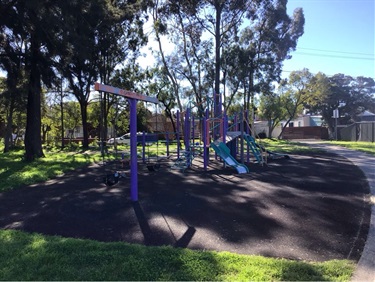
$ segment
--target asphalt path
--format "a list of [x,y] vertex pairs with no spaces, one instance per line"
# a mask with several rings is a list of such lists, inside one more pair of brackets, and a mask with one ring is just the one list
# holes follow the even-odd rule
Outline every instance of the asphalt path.
[[332,152],[344,157],[350,161],[355,165],[362,170],[368,182],[370,190],[371,220],[365,246],[359,261],[355,272],[353,276],[353,281],[375,281],[375,157],[372,155],[329,144],[320,142],[315,140],[311,140],[299,141],[313,147],[323,149],[329,152]]

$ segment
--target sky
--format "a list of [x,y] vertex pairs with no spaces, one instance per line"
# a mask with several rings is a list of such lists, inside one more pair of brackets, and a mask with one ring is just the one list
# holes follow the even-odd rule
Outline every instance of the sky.
[[304,34],[299,38],[296,50],[290,54],[293,58],[284,62],[283,77],[287,77],[291,71],[300,70],[307,67],[313,73],[322,72],[329,76],[339,73],[356,77],[361,76],[370,77],[375,79],[375,61],[374,57],[375,45],[375,0],[289,0],[287,7],[288,14],[292,15],[295,8],[299,7],[303,8],[305,19]]

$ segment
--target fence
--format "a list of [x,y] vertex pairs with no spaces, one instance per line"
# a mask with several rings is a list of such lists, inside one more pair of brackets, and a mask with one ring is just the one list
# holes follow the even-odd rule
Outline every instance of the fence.
[[375,142],[375,122],[359,122],[350,125],[346,127],[340,129],[339,134],[339,140],[348,141],[358,141]]
[[285,128],[282,137],[284,139],[328,139],[328,132],[327,128],[319,126],[310,126],[308,127],[289,127]]

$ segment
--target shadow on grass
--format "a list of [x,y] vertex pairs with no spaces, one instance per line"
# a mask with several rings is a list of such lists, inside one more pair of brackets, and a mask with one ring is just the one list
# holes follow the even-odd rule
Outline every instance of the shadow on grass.
[[[270,259],[259,257],[235,256],[229,253],[196,252],[186,249],[167,247],[148,247],[123,243],[106,243],[87,240],[47,236],[34,233],[31,234],[12,230],[0,230],[0,254],[2,258],[0,262],[0,279],[5,280],[75,280],[97,280],[154,281],[158,280],[173,281],[214,281],[247,280],[300,281],[320,281],[348,279],[350,274],[350,264],[340,264],[334,261],[329,262],[332,271],[319,264],[310,264],[303,262],[295,262],[283,259]],[[338,277],[333,274],[335,270],[346,275]],[[347,267],[348,271],[344,272],[343,267]]]

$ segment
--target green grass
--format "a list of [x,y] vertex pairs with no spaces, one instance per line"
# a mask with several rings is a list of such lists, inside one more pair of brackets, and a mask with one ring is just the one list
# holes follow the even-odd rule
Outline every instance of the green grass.
[[270,151],[283,153],[298,154],[305,154],[313,152],[316,153],[323,150],[310,147],[297,142],[288,141],[288,140],[267,139],[263,139],[259,140],[258,138],[257,142],[264,146],[266,150]]
[[12,230],[0,230],[0,280],[113,280],[154,281],[158,280],[177,281],[276,281],[295,280],[304,281],[349,281],[355,265],[351,262],[344,260],[340,261],[336,260],[322,263],[311,263],[289,260],[232,254],[227,252],[196,251],[166,247],[148,247],[123,243],[105,243],[88,240],[75,239],[26,233]]
[[[355,266],[354,262],[346,260],[336,260],[317,263],[256,256],[241,255],[224,252],[197,251],[167,247],[149,247],[124,243],[104,243],[95,241],[34,234],[11,230],[0,230],[0,280],[159,280],[193,280],[238,281],[245,280],[308,281],[324,280],[329,281],[349,281],[354,270]],[[10,190],[26,184],[41,182],[67,171],[102,159],[99,152],[45,152],[46,157],[31,163],[22,162],[22,151],[0,154],[0,192]],[[288,153],[302,153],[312,151],[308,147],[295,143],[282,140],[262,140],[262,144],[269,150]],[[164,145],[155,146],[148,147],[150,154],[166,155],[166,149]],[[112,148],[107,158],[114,156]],[[119,147],[119,153],[128,149]],[[176,147],[171,147],[170,151],[175,151]]]
[[375,143],[373,142],[360,142],[342,141],[330,141],[325,143],[335,145],[337,145],[345,147],[350,149],[359,151],[367,153],[373,155],[375,155]]
[[4,154],[0,154],[0,192],[13,189],[24,185],[28,185],[45,181],[63,173],[89,164],[100,160],[100,153],[96,152],[63,152],[51,151],[49,152],[45,151],[45,158],[41,158],[29,163],[22,161],[24,151],[20,150],[18,151],[14,151]]

